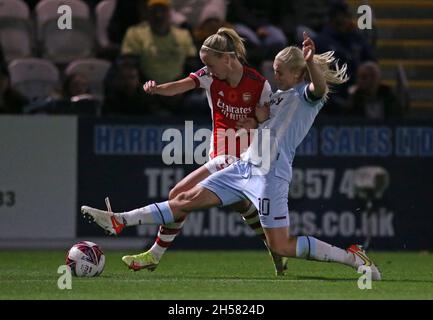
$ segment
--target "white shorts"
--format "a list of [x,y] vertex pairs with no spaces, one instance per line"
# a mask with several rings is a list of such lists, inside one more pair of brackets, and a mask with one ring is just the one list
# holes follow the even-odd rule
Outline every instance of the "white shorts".
[[239,159],[235,156],[229,155],[219,155],[212,159],[211,159],[206,163],[204,165],[208,171],[212,174],[213,174],[227,167],[231,164],[237,161]]
[[216,194],[221,200],[222,206],[226,206],[247,199],[251,201],[258,210],[261,224],[265,228],[289,227],[289,217],[288,202],[289,182],[275,174],[275,170],[271,169],[266,175],[252,175],[252,164],[239,160],[233,164],[213,174],[198,184]]

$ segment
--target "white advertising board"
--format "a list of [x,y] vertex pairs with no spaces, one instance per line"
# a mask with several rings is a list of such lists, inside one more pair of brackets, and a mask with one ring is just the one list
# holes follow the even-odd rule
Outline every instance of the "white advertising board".
[[38,239],[42,240],[74,238],[76,234],[77,140],[77,118],[64,116],[0,116],[0,242],[24,239]]

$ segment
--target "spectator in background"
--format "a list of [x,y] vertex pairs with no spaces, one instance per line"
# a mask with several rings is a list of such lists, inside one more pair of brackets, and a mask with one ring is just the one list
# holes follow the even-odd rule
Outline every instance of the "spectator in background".
[[86,75],[79,73],[75,73],[66,77],[63,86],[62,98],[65,99],[70,100],[72,97],[84,95],[90,95],[90,85],[89,80]]
[[12,88],[10,84],[10,78],[9,73],[5,65],[1,65],[0,68],[0,114],[19,114],[23,112],[23,107],[28,104],[28,100],[22,95],[17,91]]
[[336,1],[330,6],[329,13],[329,21],[315,39],[317,52],[322,53],[328,51],[335,51],[335,56],[342,63],[347,63],[347,73],[350,78],[348,82],[336,88],[335,92],[327,103],[327,108],[324,108],[324,113],[337,115],[345,112],[344,108],[348,103],[348,88],[356,82],[356,71],[361,63],[365,61],[372,61],[376,60],[372,48],[364,35],[360,33],[353,21],[348,5],[341,1]]
[[90,81],[86,75],[80,73],[76,73],[68,76],[65,81],[63,87],[63,97],[58,103],[58,107],[54,109],[54,113],[65,113],[95,115],[100,115],[101,102],[94,96],[90,92]]
[[398,100],[390,87],[381,83],[381,71],[377,63],[372,61],[368,61],[359,66],[357,73],[357,81],[355,86],[350,91],[350,115],[356,116],[360,116],[372,119],[382,119],[402,116],[402,108]]
[[282,20],[282,27],[285,32],[289,32],[291,26],[293,41],[299,45],[303,42],[303,32],[305,31],[312,37],[316,38],[318,33],[321,31],[328,21],[330,2],[329,0],[306,0],[302,1],[297,1],[291,2],[291,10],[288,9],[289,15],[285,14]]
[[152,108],[152,104],[148,102],[148,97],[144,92],[141,86],[139,67],[134,62],[134,61],[124,57],[125,58],[119,60],[118,64],[110,72],[110,77],[106,83],[106,96],[103,108],[103,115],[143,115],[156,114],[149,108]]
[[122,44],[122,54],[133,54],[139,56],[140,60],[140,65],[142,73],[146,79],[153,79],[158,82],[163,83],[173,81],[181,78],[186,75],[185,69],[189,59],[198,61],[197,52],[191,36],[188,31],[172,26],[170,18],[170,0],[149,0],[149,23],[142,23],[136,26],[129,28]]
[[98,114],[97,110],[99,107],[99,103],[94,96],[90,94],[90,85],[88,77],[86,75],[79,73],[75,73],[67,76],[64,81],[61,90],[54,91],[44,100],[33,103],[26,108],[26,113],[38,113],[61,114]]
[[[226,13],[226,0],[172,0],[170,8],[170,21],[176,26],[186,28],[191,31],[198,26],[203,16],[203,12],[208,11],[208,8],[216,9],[225,21]],[[148,20],[148,0],[129,0],[127,1],[117,1],[115,9],[109,23],[108,29],[108,33],[110,41],[120,45],[125,35],[128,28],[132,26]]]
[[335,56],[343,63],[347,63],[348,69],[348,74],[352,79],[352,83],[355,81],[356,71],[359,65],[365,61],[374,61],[376,60],[373,49],[365,37],[360,32],[355,23],[353,22],[351,13],[347,4],[346,3],[337,1],[329,8],[329,21],[318,35],[316,39],[317,48],[319,53],[322,53],[330,50],[335,52]]
[[263,60],[267,59],[272,60],[276,54],[286,46],[287,42],[287,38],[281,29],[275,25],[280,22],[281,9],[278,1],[248,0],[231,0],[227,10],[227,21],[232,24],[239,35],[246,39],[246,44],[249,55],[248,57],[251,64],[258,67]]
[[67,114],[74,114],[99,115],[100,103],[90,92],[90,82],[87,76],[81,73],[74,73],[66,76],[60,89],[53,91],[47,98],[42,101],[38,101],[28,106],[26,112],[31,113]]
[[136,25],[142,22],[147,20],[148,13],[148,6],[147,4],[148,0],[129,0],[127,1],[117,1],[114,11],[109,23],[107,31],[108,32],[108,36],[111,42],[120,46],[129,27]]

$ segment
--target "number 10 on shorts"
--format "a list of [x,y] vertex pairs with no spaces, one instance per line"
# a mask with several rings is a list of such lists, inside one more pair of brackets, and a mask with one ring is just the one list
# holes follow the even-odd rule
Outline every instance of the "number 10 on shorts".
[[258,211],[259,209],[259,215],[268,216],[270,212],[270,199],[266,198],[258,198],[259,202],[259,206]]

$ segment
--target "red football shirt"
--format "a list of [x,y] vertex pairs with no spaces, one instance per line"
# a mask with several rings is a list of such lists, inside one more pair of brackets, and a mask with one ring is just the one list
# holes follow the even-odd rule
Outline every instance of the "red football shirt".
[[[210,75],[206,66],[189,76],[196,82],[196,87],[205,88],[213,120],[213,125],[209,158],[224,154],[234,155],[238,157],[249,146],[249,135],[235,138],[236,126],[237,121],[243,118],[251,117],[255,117],[255,108],[258,104],[262,105],[269,102],[272,91],[268,81],[254,69],[244,66],[243,75],[237,87],[232,87],[225,81],[220,80]],[[236,141],[236,143],[230,142],[231,141]]]

